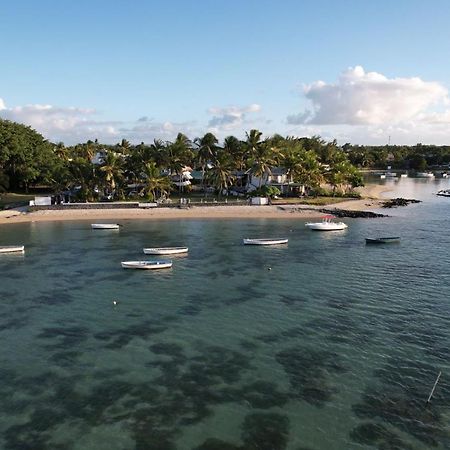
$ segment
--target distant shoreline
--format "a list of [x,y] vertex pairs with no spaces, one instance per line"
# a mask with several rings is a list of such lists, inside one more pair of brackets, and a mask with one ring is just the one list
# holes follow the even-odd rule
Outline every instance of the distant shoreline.
[[377,185],[371,185],[358,190],[364,198],[348,200],[330,205],[316,206],[297,204],[282,206],[271,205],[267,206],[236,206],[232,205],[222,206],[194,206],[187,209],[171,208],[136,209],[100,209],[54,210],[44,210],[29,212],[22,210],[9,210],[0,212],[0,224],[24,223],[29,222],[101,220],[111,221],[130,220],[163,220],[186,219],[303,219],[316,218],[322,216],[321,209],[336,209],[354,211],[362,211],[375,209],[380,207],[382,194],[387,191],[385,186]]

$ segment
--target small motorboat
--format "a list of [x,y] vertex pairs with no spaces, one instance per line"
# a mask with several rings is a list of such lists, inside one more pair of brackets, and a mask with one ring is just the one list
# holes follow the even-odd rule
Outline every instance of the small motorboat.
[[287,238],[272,238],[270,239],[243,239],[243,244],[246,245],[276,245],[285,244],[289,243]]
[[316,231],[337,231],[345,229],[349,227],[343,222],[334,222],[333,220],[335,217],[331,215],[328,215],[323,218],[321,222],[309,222],[305,224],[306,227]]
[[448,190],[442,190],[438,191],[436,195],[440,196],[449,197],[450,197],[450,189],[446,189]]
[[118,224],[106,223],[95,223],[90,225],[92,229],[100,230],[119,229],[120,227],[120,225]]
[[430,172],[417,172],[416,175],[416,177],[421,178],[433,178],[435,177],[434,173]]
[[395,243],[399,243],[400,241],[400,237],[380,237],[376,238],[365,238],[366,244],[378,244]]
[[21,246],[0,246],[0,253],[22,253],[26,250],[25,249],[23,245]]
[[144,254],[157,255],[167,255],[178,254],[187,253],[188,251],[188,247],[161,247],[157,248],[144,248],[143,250]]
[[145,269],[150,270],[170,268],[172,267],[172,261],[125,261],[121,262],[122,268],[131,269]]

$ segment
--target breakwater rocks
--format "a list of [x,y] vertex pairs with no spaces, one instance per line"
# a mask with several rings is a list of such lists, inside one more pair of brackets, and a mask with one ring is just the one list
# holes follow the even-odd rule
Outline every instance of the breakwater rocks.
[[387,217],[387,215],[371,212],[373,211],[358,211],[338,209],[321,209],[320,211],[326,214],[331,214],[337,217],[342,218],[370,218]]
[[422,201],[414,199],[395,198],[387,201],[383,202],[381,206],[384,208],[391,208],[401,206],[407,206],[408,204],[415,203],[419,203]]

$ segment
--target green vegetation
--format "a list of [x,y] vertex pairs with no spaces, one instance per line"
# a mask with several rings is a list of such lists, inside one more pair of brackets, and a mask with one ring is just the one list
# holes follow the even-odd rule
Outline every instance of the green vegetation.
[[357,167],[371,169],[385,169],[388,164],[396,169],[412,170],[423,171],[430,167],[448,165],[450,162],[450,146],[424,145],[419,143],[413,146],[390,145],[380,146],[362,146],[346,144],[342,147],[348,156],[350,162]]
[[[253,190],[272,197],[285,194],[296,196],[318,189],[325,184],[329,186],[334,195],[343,195],[362,183],[361,177],[344,149],[337,146],[336,142],[325,142],[318,137],[308,138],[283,137],[278,134],[263,140],[261,131],[249,130],[244,141],[229,135],[221,145],[211,132],[192,141],[180,132],[172,143],[156,140],[151,144],[132,145],[125,139],[115,145],[104,145],[95,140],[67,147],[62,143],[53,144],[29,127],[5,120],[0,120],[0,192],[25,192],[37,186],[49,188],[56,192],[67,191],[78,200],[88,201],[139,198],[155,201],[169,197],[172,190],[185,197],[193,190],[206,194],[214,189],[218,197],[237,193],[244,194]],[[202,176],[189,183],[185,179],[187,168],[199,171]],[[272,171],[276,171],[276,176],[272,177]]]

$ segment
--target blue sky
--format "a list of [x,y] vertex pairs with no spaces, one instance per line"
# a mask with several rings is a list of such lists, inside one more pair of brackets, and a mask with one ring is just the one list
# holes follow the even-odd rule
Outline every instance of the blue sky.
[[450,86],[450,2],[442,0],[424,1],[255,1],[235,0],[185,1],[25,1],[16,0],[3,5],[0,17],[0,37],[2,44],[2,62],[0,66],[0,116],[31,125],[50,139],[72,143],[98,137],[103,142],[115,142],[125,137],[135,142],[150,141],[154,138],[172,139],[179,130],[193,138],[211,130],[222,138],[230,133],[242,137],[247,129],[257,128],[268,134],[274,133],[302,135],[320,134],[326,138],[357,143],[386,143],[390,134],[392,143],[450,143],[450,110],[447,90]]

